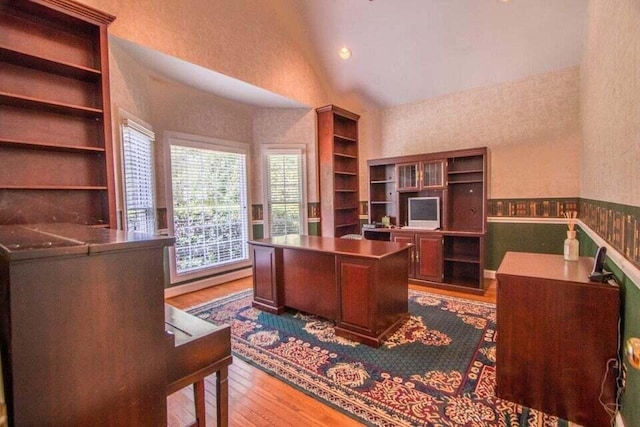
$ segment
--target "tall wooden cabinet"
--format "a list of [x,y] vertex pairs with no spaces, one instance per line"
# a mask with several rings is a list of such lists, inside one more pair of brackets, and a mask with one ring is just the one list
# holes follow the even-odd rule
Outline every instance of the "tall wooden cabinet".
[[0,6],[0,165],[0,224],[51,222],[66,222],[115,228],[115,206],[112,159],[108,64],[107,27],[114,17],[79,3],[67,0],[7,0]]
[[317,108],[318,128],[318,148],[321,213],[321,235],[328,237],[338,237],[348,234],[359,233],[359,200],[358,177],[358,115],[333,105]]
[[[487,211],[487,148],[478,148],[372,160],[368,160],[369,178],[369,222],[380,224],[385,216],[390,217],[391,228],[364,229],[365,238],[413,243],[410,261],[409,272],[410,281],[475,293],[484,293],[484,246]],[[406,229],[408,222],[408,200],[413,197],[438,197],[440,201],[440,214],[441,226],[439,230]]]

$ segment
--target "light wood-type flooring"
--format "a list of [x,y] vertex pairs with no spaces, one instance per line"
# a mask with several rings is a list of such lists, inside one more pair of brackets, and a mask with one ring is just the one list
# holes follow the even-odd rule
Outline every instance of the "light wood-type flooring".
[[[229,423],[230,427],[273,426],[339,426],[344,427],[361,425],[360,423],[254,367],[236,357],[229,369]],[[184,309],[252,287],[252,278],[246,278],[169,299],[167,303]],[[193,394],[191,386],[168,396],[168,427],[178,427],[188,425],[194,421]],[[488,284],[487,292],[481,296],[441,290],[417,285],[409,285],[410,289],[423,290],[436,293],[495,303],[496,299],[496,288],[495,281],[491,280]],[[215,376],[206,378],[206,394],[207,426],[215,426]]]

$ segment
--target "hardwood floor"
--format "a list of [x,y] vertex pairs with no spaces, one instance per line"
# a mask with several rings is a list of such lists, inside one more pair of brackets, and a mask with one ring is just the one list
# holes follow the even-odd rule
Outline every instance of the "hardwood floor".
[[[360,426],[360,423],[237,358],[235,358],[229,369],[229,425],[238,427],[289,426]],[[251,277],[169,299],[166,302],[178,308],[184,309],[252,287]],[[168,411],[168,426],[177,427],[188,425],[194,421],[193,394],[191,386],[169,396],[167,401]],[[494,303],[496,299],[496,281],[490,280],[485,295],[473,295],[436,289],[418,285],[409,285],[410,289],[423,290],[435,293]],[[215,376],[206,379],[206,396],[207,426],[215,426]]]

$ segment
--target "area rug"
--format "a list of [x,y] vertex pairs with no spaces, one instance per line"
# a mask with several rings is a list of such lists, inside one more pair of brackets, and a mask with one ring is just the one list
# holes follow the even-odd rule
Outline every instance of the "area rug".
[[231,324],[232,350],[234,355],[368,425],[387,426],[568,426],[567,421],[495,397],[496,305],[409,290],[410,319],[378,349],[350,341],[335,335],[332,322],[303,313],[289,312],[276,316],[251,307],[252,290],[248,290],[190,309],[190,313],[215,324]]

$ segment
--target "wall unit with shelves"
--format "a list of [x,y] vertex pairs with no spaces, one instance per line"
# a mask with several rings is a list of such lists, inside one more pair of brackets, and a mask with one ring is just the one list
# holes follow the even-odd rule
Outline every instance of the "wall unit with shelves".
[[317,109],[318,125],[318,151],[320,178],[321,221],[321,236],[338,237],[347,234],[359,233],[358,151],[358,115],[332,105],[328,105]]
[[379,223],[384,216],[389,217],[391,222],[395,223],[397,218],[396,203],[397,198],[396,189],[396,169],[394,164],[382,164],[378,165],[369,165],[369,207],[370,217],[378,219]]
[[[476,293],[484,293],[484,236],[486,231],[487,201],[487,148],[479,148],[372,160],[368,160],[369,178],[369,222],[380,223],[383,216],[390,216],[393,228],[365,229],[365,238],[413,243],[409,275],[411,281],[439,287],[450,288]],[[408,229],[408,200],[414,197],[440,197],[440,219],[441,225],[439,230]]]
[[0,172],[0,197],[5,201],[0,212],[0,224],[66,222],[106,227],[116,226],[112,158],[108,66],[107,27],[115,18],[73,1],[24,0],[5,2],[0,12],[0,159],[4,166]]

